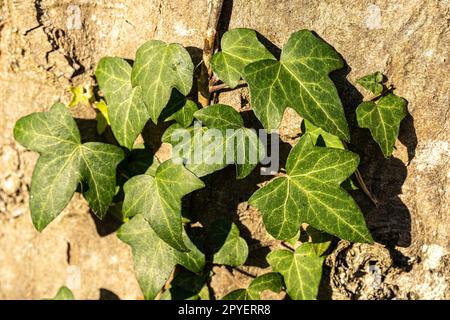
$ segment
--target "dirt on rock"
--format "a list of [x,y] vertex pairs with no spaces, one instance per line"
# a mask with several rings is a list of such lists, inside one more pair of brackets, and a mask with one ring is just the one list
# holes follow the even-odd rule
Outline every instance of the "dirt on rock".
[[[358,77],[380,70],[395,87],[395,93],[408,99],[409,114],[402,124],[395,151],[391,159],[385,159],[366,130],[355,130],[352,140],[361,159],[360,169],[367,186],[379,203],[376,208],[360,190],[354,193],[377,243],[373,245],[338,242],[328,257],[320,298],[351,299],[449,299],[450,257],[450,93],[449,67],[450,37],[450,4],[449,0],[371,1],[360,0],[348,5],[348,1],[279,0],[225,0],[220,29],[247,27],[258,31],[267,45],[277,54],[292,32],[305,28],[313,30],[341,54],[347,66],[332,74],[350,120],[354,125],[354,109],[364,98],[362,89],[354,85]],[[69,102],[69,85],[92,85],[96,62],[105,55],[134,59],[135,50],[147,40],[156,39],[184,44],[194,54],[200,53],[206,21],[206,0],[33,0],[0,0],[0,299],[39,299],[52,297],[60,286],[67,285],[78,299],[131,299],[142,298],[134,273],[130,248],[117,239],[110,224],[97,221],[80,195],[76,195],[62,214],[40,234],[32,227],[28,206],[28,189],[37,154],[26,150],[14,141],[12,130],[17,119],[32,112],[47,110],[56,101]],[[270,248],[279,244],[265,232],[259,212],[245,201],[268,177],[262,177],[255,171],[245,182],[234,180],[234,167],[214,174],[219,182],[191,195],[192,210],[202,216],[206,225],[217,217],[228,216],[236,222],[250,246],[250,255],[246,265],[235,271],[217,267],[212,282],[216,297],[220,298],[231,290],[247,285],[251,277],[270,270],[264,258]],[[280,130],[281,154],[285,156],[300,133],[300,118],[291,110],[286,113]],[[230,104],[247,116],[249,96],[246,88],[219,94],[219,102]],[[74,109],[75,117],[91,119],[96,115],[92,110],[81,106]],[[167,157],[169,150],[164,144],[160,156]]]

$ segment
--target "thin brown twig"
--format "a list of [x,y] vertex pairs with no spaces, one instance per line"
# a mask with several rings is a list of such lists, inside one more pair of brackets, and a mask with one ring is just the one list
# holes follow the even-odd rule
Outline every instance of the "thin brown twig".
[[375,197],[374,197],[368,189],[366,185],[358,168],[357,168],[355,172],[355,175],[357,179],[359,184],[361,187],[363,191],[376,207],[378,208],[379,204]]
[[[362,190],[375,206],[376,207],[378,208],[379,204],[377,200],[371,193],[368,189],[358,168],[357,168],[355,172],[355,175],[359,184],[360,185]],[[348,149],[348,148],[347,144],[343,141],[342,141],[345,148]]]
[[212,57],[214,53],[217,30],[217,27],[221,12],[223,3],[223,0],[208,0],[208,21],[205,34],[203,52],[203,62],[198,81],[198,101],[204,108],[210,104],[210,94],[209,90],[210,80],[213,74],[210,63]]
[[205,39],[204,40],[203,57],[203,61],[207,70],[209,79],[212,75],[212,69],[211,71],[210,63],[212,56],[214,52],[216,36],[217,32],[217,27],[221,12],[223,4],[223,0],[208,0],[208,11],[209,13]]

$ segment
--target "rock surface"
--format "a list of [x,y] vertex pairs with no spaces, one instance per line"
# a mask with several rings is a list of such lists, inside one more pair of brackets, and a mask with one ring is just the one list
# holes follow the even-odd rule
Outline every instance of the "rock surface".
[[[327,260],[328,270],[322,294],[323,298],[350,299],[398,298],[403,299],[449,299],[450,257],[450,130],[449,29],[450,5],[449,0],[409,1],[354,1],[350,7],[348,1],[266,0],[226,0],[221,28],[249,27],[256,30],[280,49],[292,32],[305,28],[311,29],[336,48],[350,67],[333,75],[350,118],[363,96],[353,85],[358,77],[377,70],[382,71],[396,88],[395,92],[408,100],[409,117],[403,122],[393,158],[385,160],[365,130],[355,130],[352,141],[364,143],[355,149],[361,156],[361,171],[368,187],[381,204],[376,208],[360,193],[355,193],[378,244],[367,245],[340,243]],[[147,40],[154,39],[182,43],[198,54],[206,21],[206,0],[112,0],[57,0],[0,0],[0,250],[0,298],[26,298],[39,299],[53,296],[61,285],[67,285],[78,298],[138,298],[142,295],[134,278],[130,249],[119,241],[110,230],[98,230],[85,202],[80,196],[75,196],[68,208],[41,234],[34,230],[28,212],[28,190],[33,166],[37,156],[16,144],[12,136],[12,129],[17,119],[31,112],[46,110],[56,100],[69,101],[68,86],[93,83],[92,75],[99,58],[106,55],[132,58],[137,47]],[[265,254],[264,247],[274,243],[265,233],[258,212],[244,202],[260,181],[256,177],[243,185],[231,180],[232,169],[218,174],[228,181],[225,186],[206,189],[195,196],[199,209],[228,215],[238,222],[250,241],[255,256]],[[249,282],[249,278],[242,273],[230,274],[219,267],[212,283],[217,297]],[[288,112],[282,125],[281,136],[283,142],[292,143],[298,133],[299,118],[292,112]],[[248,93],[245,88],[219,96],[220,101],[231,104],[238,109],[247,110]],[[261,259],[254,258],[243,268],[246,273],[256,274],[268,267]],[[93,112],[81,107],[74,110],[78,117],[93,118]]]

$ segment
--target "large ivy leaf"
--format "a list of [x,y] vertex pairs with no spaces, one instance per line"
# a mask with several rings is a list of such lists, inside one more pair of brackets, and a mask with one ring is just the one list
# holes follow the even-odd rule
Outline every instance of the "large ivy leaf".
[[246,242],[240,235],[239,229],[235,224],[228,220],[224,219],[217,220],[209,227],[206,244],[209,250],[213,255],[212,259],[213,263],[228,265],[234,267],[244,264],[248,256],[248,247]]
[[374,139],[379,145],[385,157],[389,157],[393,151],[395,142],[398,136],[400,124],[406,115],[406,109],[407,101],[403,98],[390,93],[375,101],[362,102],[356,110],[357,122],[360,127],[369,129]]
[[380,72],[375,72],[375,73],[367,75],[358,79],[357,82],[359,84],[366,89],[376,95],[380,95],[383,91],[384,88],[383,83],[383,74]]
[[132,247],[134,266],[137,279],[145,298],[148,299],[154,299],[157,294],[165,284],[176,264],[181,265],[192,272],[199,273],[203,270],[205,262],[204,256],[194,245],[183,230],[183,240],[189,252],[181,252],[174,249],[165,243],[154,231],[145,219],[141,214],[137,214],[120,228],[117,233],[118,238]]
[[275,59],[271,53],[260,43],[254,30],[243,28],[238,28],[226,32],[221,39],[221,52],[217,52],[211,59],[211,67],[218,77],[232,88],[236,87],[239,83],[245,66],[256,61],[267,59]]
[[341,188],[340,184],[356,170],[359,160],[359,156],[349,151],[331,148],[327,148],[314,146],[310,136],[307,134],[302,137],[289,154],[286,167],[287,174],[272,181],[254,193],[249,200],[250,204],[256,207],[261,211],[267,231],[276,238],[284,240],[289,239],[295,236],[301,223],[305,222],[320,230],[347,240],[357,242],[372,242],[371,236],[365,224],[364,218],[358,206],[351,196]]
[[55,296],[52,300],[74,300],[74,296],[71,290],[65,286],[64,286],[60,288]]
[[187,249],[183,242],[182,235],[181,200],[183,196],[198,189],[204,187],[204,183],[182,165],[176,164],[169,159],[158,166],[154,177],[148,174],[137,175],[126,182],[124,188],[125,198],[123,204],[123,212],[125,217],[131,217],[137,214],[142,214],[149,223],[157,235],[175,249],[183,251]]
[[292,107],[302,117],[310,121],[315,125],[347,141],[349,140],[348,128],[343,108],[336,89],[328,74],[332,71],[343,67],[343,63],[337,52],[328,44],[307,30],[302,30],[292,34],[283,49],[280,61],[269,59],[258,61],[246,66],[244,72],[244,78],[249,85],[252,107],[256,115],[266,129],[276,129],[279,125],[286,107]]
[[145,43],[136,51],[136,57],[131,74],[131,78],[133,87],[138,86],[142,88],[143,99],[151,119],[155,124],[161,112],[169,100],[173,87],[186,96],[190,91],[192,86],[194,66],[187,50],[178,44],[167,44],[161,41],[153,40]]
[[186,167],[192,172],[199,177],[205,176],[221,169],[232,163],[236,163],[236,175],[237,179],[245,178],[256,166],[259,161],[264,157],[265,149],[254,130],[245,127],[241,115],[231,107],[226,105],[217,104],[202,109],[195,112],[194,116],[203,123],[206,127],[192,127],[188,128],[184,131],[189,139],[178,140],[181,135],[177,130],[182,129],[179,125],[174,125],[168,128],[164,134],[162,140],[174,146],[174,154],[181,150],[186,156]]
[[88,188],[82,192],[93,212],[102,219],[115,195],[116,175],[116,167],[124,159],[124,152],[118,147],[104,143],[90,142],[81,144],[80,134],[75,122],[68,110],[63,104],[55,104],[49,112],[37,112],[17,120],[14,130],[15,139],[24,146],[41,154],[33,172],[30,194],[30,207],[32,219],[36,228],[41,231],[64,209],[72,197],[79,183],[86,181]]
[[140,85],[132,89],[131,80],[131,76],[132,68],[128,62],[122,58],[112,57],[104,57],[99,62],[96,71],[96,78],[108,104],[108,115],[113,133],[119,143],[131,150],[137,137],[144,127],[149,117],[147,110],[142,99],[142,91]]
[[303,244],[293,252],[286,250],[275,250],[268,254],[267,259],[268,262],[274,271],[282,274],[286,286],[286,290],[289,296],[295,300],[311,300],[316,299],[317,295],[322,273],[322,265],[325,258],[317,256],[311,244],[308,243]]
[[259,276],[252,281],[247,289],[239,289],[231,292],[222,298],[225,300],[261,300],[261,293],[266,290],[270,290],[276,293],[280,292],[283,285],[283,279],[279,273],[272,272]]

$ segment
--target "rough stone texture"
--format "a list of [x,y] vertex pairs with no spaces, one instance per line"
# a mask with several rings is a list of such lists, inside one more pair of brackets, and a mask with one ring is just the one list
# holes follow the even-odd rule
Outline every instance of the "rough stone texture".
[[[333,75],[351,121],[356,105],[364,98],[352,84],[358,77],[377,70],[382,71],[396,88],[396,93],[408,99],[410,116],[404,121],[393,158],[385,160],[365,130],[355,130],[353,139],[361,145],[353,148],[362,156],[360,169],[368,187],[381,204],[376,208],[359,192],[355,193],[378,243],[374,245],[339,243],[328,259],[322,297],[341,299],[399,298],[404,299],[449,299],[450,295],[448,287],[450,274],[449,236],[450,186],[449,80],[450,4],[448,0],[372,1],[349,1],[259,0],[225,0],[222,28],[247,27],[256,29],[275,46],[281,47],[294,30],[310,28],[337,49],[350,67]],[[199,48],[202,44],[202,31],[206,23],[205,10],[206,0],[124,0],[120,1],[92,0],[0,0],[0,281],[0,298],[43,298],[53,296],[59,286],[65,284],[72,288],[77,298],[113,298],[112,292],[120,298],[137,298],[141,295],[133,275],[130,249],[115,238],[110,229],[96,228],[84,200],[76,195],[64,213],[41,234],[33,229],[27,207],[28,187],[36,155],[17,145],[12,138],[12,128],[18,118],[31,112],[44,110],[57,100],[68,101],[68,85],[91,83],[96,61],[105,54],[132,58],[137,47],[146,40],[159,39]],[[237,221],[253,250],[247,266],[231,274],[223,268],[217,268],[212,284],[218,297],[249,282],[245,273],[257,274],[268,268],[262,257],[275,242],[266,235],[258,212],[244,202],[262,180],[256,173],[245,183],[233,181],[231,168],[216,175],[227,182],[208,188],[193,196],[196,209],[215,215],[228,215]],[[298,135],[299,118],[292,111],[285,116],[280,132],[285,152]],[[221,94],[219,99],[243,111],[249,110],[247,89],[241,89],[231,93]],[[78,117],[93,118],[93,111],[78,107],[74,112]]]

